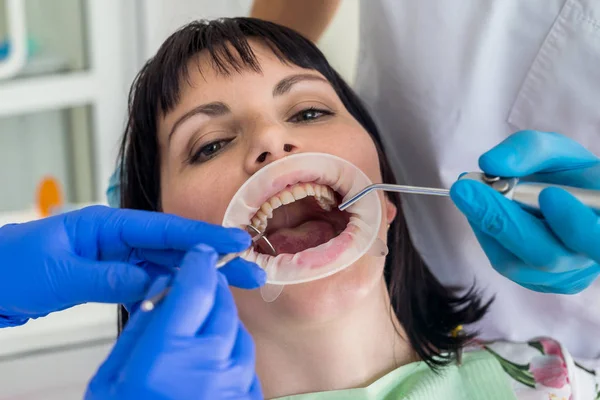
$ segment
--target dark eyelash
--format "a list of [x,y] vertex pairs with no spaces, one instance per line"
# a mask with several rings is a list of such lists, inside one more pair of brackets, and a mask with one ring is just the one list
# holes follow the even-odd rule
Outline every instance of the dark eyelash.
[[[288,122],[301,123],[310,123],[313,121],[318,120],[324,117],[334,115],[334,112],[330,111],[331,110],[317,108],[313,106],[309,107],[301,110],[288,119]],[[306,112],[317,112],[322,114],[324,114],[312,120],[297,121],[293,121],[298,118],[297,117]]]
[[[220,153],[223,148],[230,142],[234,139],[219,139],[206,144],[189,156],[188,163],[193,164],[209,160],[213,158]],[[204,149],[218,143],[225,143],[221,148],[211,155],[207,156],[207,159],[201,161],[200,158]]]

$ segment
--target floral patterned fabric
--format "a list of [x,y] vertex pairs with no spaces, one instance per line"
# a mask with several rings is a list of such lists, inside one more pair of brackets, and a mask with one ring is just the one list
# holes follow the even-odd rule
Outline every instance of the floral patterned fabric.
[[476,342],[464,351],[486,351],[493,355],[507,374],[518,400],[600,400],[600,370],[586,367],[575,361],[561,344],[554,340],[546,338],[541,338],[524,343],[498,342]]

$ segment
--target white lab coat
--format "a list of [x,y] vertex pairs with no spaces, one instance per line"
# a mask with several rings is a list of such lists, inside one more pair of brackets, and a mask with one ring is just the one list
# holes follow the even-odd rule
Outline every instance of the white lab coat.
[[[377,121],[399,180],[409,185],[449,187],[463,171],[478,170],[478,156],[519,129],[533,129],[558,132],[568,135],[600,155],[600,0],[363,0],[361,6],[359,62],[356,87]],[[559,339],[575,356],[600,360],[600,280],[581,294],[569,296],[541,294],[526,290],[504,278],[492,269],[465,220],[447,198],[408,196],[404,196],[404,210],[414,242],[435,274],[444,283],[470,285],[474,278],[488,296],[496,293],[496,302],[480,327],[484,338],[495,339],[524,340],[543,335]]]

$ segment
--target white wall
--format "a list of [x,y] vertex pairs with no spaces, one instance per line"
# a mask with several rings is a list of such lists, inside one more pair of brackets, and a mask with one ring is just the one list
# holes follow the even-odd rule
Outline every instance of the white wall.
[[329,27],[318,44],[332,65],[350,84],[354,83],[359,44],[359,0],[342,0],[340,7]]

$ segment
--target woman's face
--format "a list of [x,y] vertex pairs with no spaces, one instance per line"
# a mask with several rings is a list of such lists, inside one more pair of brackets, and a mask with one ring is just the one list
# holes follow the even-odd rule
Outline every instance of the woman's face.
[[[228,204],[241,185],[255,173],[270,163],[291,154],[306,152],[328,153],[343,158],[358,167],[374,182],[381,182],[379,160],[373,141],[365,130],[346,109],[330,84],[319,72],[284,64],[263,45],[254,42],[253,47],[261,67],[262,73],[246,70],[225,76],[216,72],[207,56],[202,54],[189,64],[189,79],[183,81],[179,103],[174,110],[160,118],[158,134],[161,168],[161,203],[162,211],[215,224],[221,223]],[[384,257],[364,256],[353,265],[327,278],[307,283],[287,286],[274,303],[264,303],[258,291],[233,290],[240,315],[250,330],[269,325],[271,320],[280,323],[289,320],[325,321],[358,304],[371,294],[382,289]],[[379,237],[385,241],[388,223],[395,217],[396,209],[380,195],[384,212]]]

